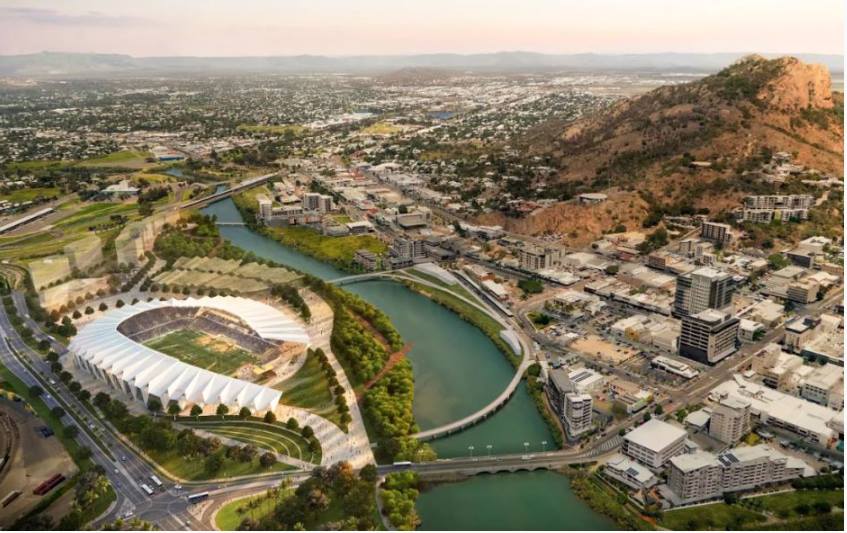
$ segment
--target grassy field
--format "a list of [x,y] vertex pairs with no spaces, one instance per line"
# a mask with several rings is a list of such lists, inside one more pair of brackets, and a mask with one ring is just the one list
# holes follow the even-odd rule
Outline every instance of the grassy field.
[[201,419],[197,421],[185,419],[181,419],[180,423],[196,429],[200,429],[242,442],[254,444],[260,447],[298,459],[316,464],[320,464],[321,452],[313,453],[309,450],[308,442],[296,431],[289,430],[278,423],[272,424],[251,420],[221,420]]
[[280,472],[293,469],[292,466],[282,463],[277,463],[268,469],[260,466],[258,457],[249,463],[244,463],[223,457],[222,451],[223,464],[219,471],[213,474],[206,472],[203,459],[182,457],[175,449],[167,452],[148,451],[147,453],[155,462],[172,475],[188,481],[199,481],[265,473]]
[[284,244],[298,249],[309,255],[321,260],[338,263],[349,263],[358,249],[366,249],[377,254],[384,254],[387,250],[387,245],[372,235],[352,235],[340,237],[333,237],[325,236],[310,228],[304,227],[281,227],[277,228],[266,228],[269,234]]
[[84,160],[77,163],[82,167],[113,167],[142,168],[151,164],[144,160],[152,155],[146,152],[129,150],[124,150],[116,152],[99,157]]
[[359,131],[362,133],[372,135],[391,135],[397,133],[402,132],[403,128],[391,123],[382,121],[371,124]]
[[[86,204],[76,201],[72,201],[60,206],[59,211],[65,216],[56,222],[48,229],[4,237],[0,237],[0,259],[18,259],[40,257],[61,252],[64,246],[83,237],[91,234],[90,228],[100,226],[113,224],[111,217],[115,215],[123,215],[132,220],[138,218],[137,204],[103,202]],[[116,226],[96,232],[104,243],[113,235],[120,231],[120,226]]]
[[259,360],[251,353],[238,347],[225,338],[216,338],[204,333],[193,330],[180,329],[144,343],[148,347],[174,357],[189,364],[225,375],[231,375],[241,366],[248,363],[254,363]]
[[33,187],[14,190],[6,194],[0,194],[0,200],[4,200],[15,203],[20,202],[31,201],[40,197],[50,197],[55,196],[61,193],[61,189],[57,187]]
[[310,411],[329,420],[337,425],[340,425],[340,414],[335,405],[328,381],[317,356],[310,352],[304,365],[291,377],[273,387],[283,392],[281,401],[283,404],[302,408]]
[[281,503],[291,495],[291,489],[273,494],[263,493],[256,495],[231,501],[220,508],[215,518],[215,522],[218,529],[224,531],[235,531],[244,519],[248,517],[258,520],[271,513],[277,504]]
[[761,510],[775,515],[782,519],[801,516],[797,511],[798,506],[805,505],[812,507],[816,502],[827,502],[833,507],[842,507],[844,500],[844,490],[821,490],[819,491],[795,491],[764,496],[747,500],[742,500],[742,504],[749,505],[755,510]]
[[728,505],[723,502],[710,505],[706,505],[668,511],[663,514],[662,521],[662,526],[673,530],[724,529],[739,529],[739,526],[763,522],[767,519],[764,515],[737,505]]

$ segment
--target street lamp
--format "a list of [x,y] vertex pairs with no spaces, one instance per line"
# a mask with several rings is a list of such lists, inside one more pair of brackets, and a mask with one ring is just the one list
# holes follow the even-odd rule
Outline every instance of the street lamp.
[[528,453],[528,450],[529,442],[524,442],[523,444],[525,449],[525,453]]
[[546,440],[541,442],[543,449],[544,452],[546,452],[546,448],[547,442]]
[[493,447],[491,444],[487,444],[486,447],[488,452],[488,456],[491,457],[491,451]]
[[468,446],[469,454],[470,457],[473,458],[473,455],[474,447],[475,446],[472,445]]

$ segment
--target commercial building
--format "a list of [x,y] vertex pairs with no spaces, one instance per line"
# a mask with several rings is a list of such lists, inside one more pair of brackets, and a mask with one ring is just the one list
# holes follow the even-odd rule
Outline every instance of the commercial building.
[[662,356],[657,356],[651,360],[651,365],[653,368],[657,368],[686,379],[691,379],[697,376],[700,373],[695,369],[684,363]]
[[808,316],[803,317],[798,317],[786,324],[783,342],[784,346],[790,351],[798,354],[802,349],[813,337],[820,322],[820,318]]
[[381,269],[381,260],[379,256],[367,249],[361,249],[356,251],[352,262],[356,264],[366,271],[375,271]]
[[635,461],[628,458],[621,454],[616,454],[607,460],[603,468],[603,474],[624,484],[636,490],[641,490],[650,488],[658,483],[658,479],[651,471]]
[[671,458],[684,452],[684,445],[687,435],[686,430],[654,418],[632,430],[624,436],[623,453],[654,470],[661,469]]
[[736,287],[735,281],[730,274],[708,267],[703,267],[688,274],[684,274],[678,277],[674,303],[674,316],[681,317],[695,314],[708,309],[716,309],[720,310],[729,307],[732,303],[732,297]]
[[628,414],[635,413],[646,407],[652,400],[652,394],[637,383],[636,383],[617,378],[609,381],[608,386],[609,391],[614,403],[621,404]]
[[785,455],[767,445],[761,445],[733,448],[719,455],[703,451],[673,457],[670,461],[668,477],[668,487],[676,497],[675,504],[687,504],[721,497],[724,493],[745,491],[764,487],[771,484],[784,482],[800,477],[814,475],[814,470],[801,460]]
[[733,445],[739,442],[744,435],[750,430],[750,401],[732,397],[727,397],[720,400],[718,404],[712,411],[709,424],[709,435],[722,442]]
[[720,384],[711,391],[709,398],[716,402],[724,398],[732,398],[750,402],[751,421],[790,433],[809,442],[825,447],[831,446],[838,440],[839,434],[843,434],[843,414],[835,410],[755,383],[736,374],[733,378]]
[[805,377],[800,385],[799,393],[802,398],[820,405],[826,406],[836,410],[843,410],[844,370],[842,367],[828,363],[820,367],[815,368],[810,374]]
[[679,343],[679,355],[707,364],[714,364],[736,351],[739,323],[739,319],[733,317],[729,314],[712,309],[708,309],[694,315],[683,317]]
[[420,262],[428,260],[423,240],[414,239],[402,237],[396,237],[392,243],[390,250],[392,257],[392,264],[393,268],[400,268],[411,265],[416,262]]

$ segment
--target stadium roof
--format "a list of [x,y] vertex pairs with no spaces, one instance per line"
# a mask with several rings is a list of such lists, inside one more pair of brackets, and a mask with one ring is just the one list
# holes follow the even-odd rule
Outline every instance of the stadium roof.
[[309,336],[300,325],[278,309],[258,301],[239,297],[204,297],[176,300],[144,302],[109,311],[100,318],[82,327],[70,345],[70,350],[90,364],[129,384],[161,398],[204,404],[223,404],[260,411],[275,408],[281,396],[280,391],[199,368],[145,346],[127,337],[116,329],[122,322],[142,312],[168,307],[199,307],[213,309],[236,316],[266,340],[309,343]]

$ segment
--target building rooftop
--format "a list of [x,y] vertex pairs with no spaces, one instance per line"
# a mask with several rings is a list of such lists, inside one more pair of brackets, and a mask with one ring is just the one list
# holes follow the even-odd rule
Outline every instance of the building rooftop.
[[654,451],[660,451],[679,440],[683,440],[687,435],[686,430],[654,418],[643,424],[625,435],[624,439]]
[[704,451],[697,451],[693,453],[678,455],[670,459],[670,462],[672,466],[684,472],[688,472],[709,466],[716,466],[716,458],[712,453]]

